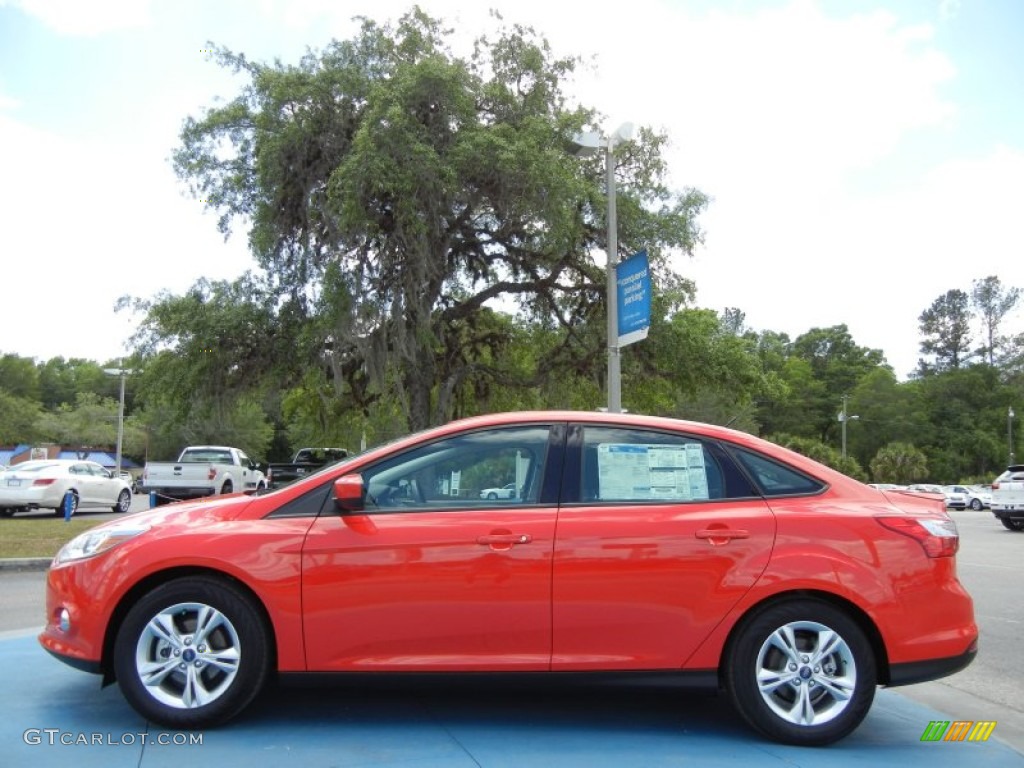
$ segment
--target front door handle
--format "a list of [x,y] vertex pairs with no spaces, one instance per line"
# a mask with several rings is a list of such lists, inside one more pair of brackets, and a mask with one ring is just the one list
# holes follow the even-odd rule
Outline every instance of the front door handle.
[[532,537],[528,534],[502,533],[492,533],[494,534],[483,535],[477,538],[478,544],[491,547],[496,550],[506,550],[510,549],[517,544],[526,544],[532,542]]
[[729,543],[732,539],[745,539],[750,537],[749,531],[738,529],[732,529],[724,527],[715,527],[698,530],[695,534],[696,538],[706,540],[714,546],[718,546]]

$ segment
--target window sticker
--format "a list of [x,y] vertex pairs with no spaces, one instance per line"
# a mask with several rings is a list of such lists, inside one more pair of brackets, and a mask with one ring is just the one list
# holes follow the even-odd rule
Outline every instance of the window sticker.
[[680,445],[601,443],[597,447],[599,494],[600,500],[709,500],[707,476],[702,445],[695,443]]

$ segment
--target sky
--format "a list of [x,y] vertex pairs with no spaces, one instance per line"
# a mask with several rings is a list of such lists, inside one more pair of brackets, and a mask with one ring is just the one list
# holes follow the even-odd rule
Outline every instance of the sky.
[[[900,379],[911,373],[920,357],[918,317],[938,296],[994,274],[1007,287],[1024,287],[1024,50],[1024,3],[1013,0],[638,0],[622,5],[542,0],[423,0],[419,6],[453,26],[465,41],[494,28],[486,10],[497,9],[506,21],[530,25],[549,40],[556,55],[581,55],[589,64],[565,88],[572,99],[603,114],[605,132],[627,121],[666,132],[671,186],[699,188],[712,199],[700,222],[706,238],[693,257],[679,256],[674,266],[697,285],[697,306],[743,310],[748,328],[798,334],[845,323],[857,345],[881,350]],[[245,81],[220,68],[203,53],[210,42],[263,62],[295,63],[304,52],[356,34],[356,15],[394,22],[413,5],[389,0],[0,0],[0,351],[38,359],[82,357],[105,363],[125,354],[139,316],[113,310],[118,297],[184,292],[199,278],[230,280],[255,267],[240,228],[226,241],[216,228],[216,216],[188,194],[169,163],[183,120],[236,95]],[[1024,332],[1023,307],[1008,318],[1005,331]]]

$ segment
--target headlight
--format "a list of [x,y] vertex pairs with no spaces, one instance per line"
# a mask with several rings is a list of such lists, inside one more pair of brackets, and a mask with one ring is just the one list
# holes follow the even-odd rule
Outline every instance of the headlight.
[[91,557],[97,555],[149,530],[149,526],[119,526],[86,532],[76,537],[63,546],[55,557],[54,564],[58,565],[68,562]]

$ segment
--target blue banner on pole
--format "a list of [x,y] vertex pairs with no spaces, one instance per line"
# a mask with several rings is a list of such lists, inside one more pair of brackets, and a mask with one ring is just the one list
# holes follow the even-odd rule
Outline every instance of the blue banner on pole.
[[648,259],[646,251],[641,251],[616,265],[617,302],[618,314],[618,344],[620,348],[646,338],[649,330],[651,309],[651,284]]

